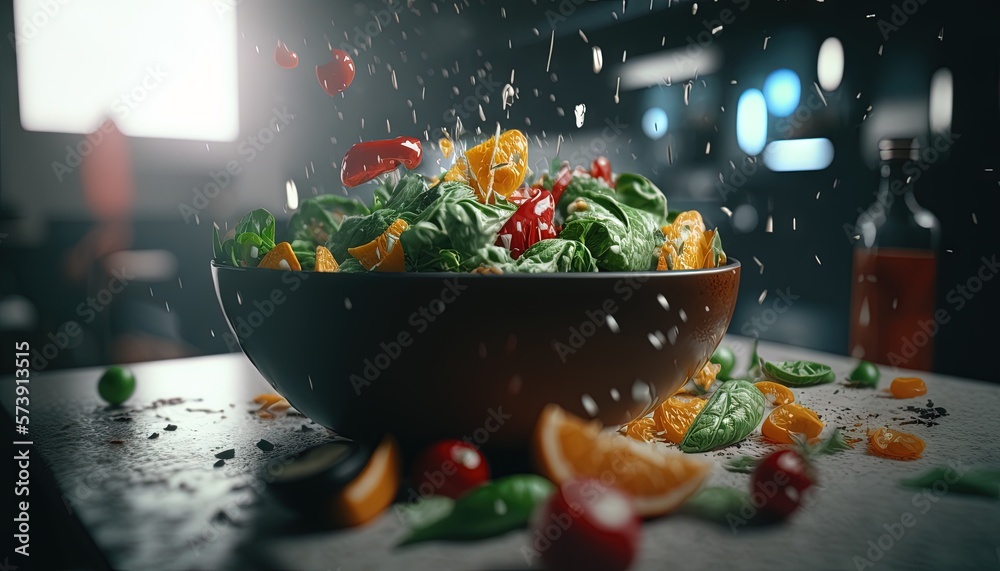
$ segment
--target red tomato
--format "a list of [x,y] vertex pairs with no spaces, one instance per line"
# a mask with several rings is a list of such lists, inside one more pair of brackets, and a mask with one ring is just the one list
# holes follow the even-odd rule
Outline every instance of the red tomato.
[[612,172],[610,163],[607,157],[601,156],[594,159],[590,168],[590,175],[594,178],[603,179],[609,186],[613,186],[612,179]]
[[751,499],[754,506],[759,508],[766,518],[785,519],[800,507],[805,491],[813,485],[813,481],[810,468],[801,455],[794,450],[787,449],[775,452],[765,457],[757,464],[752,477]]
[[511,253],[512,258],[517,259],[528,247],[541,240],[557,237],[557,231],[553,223],[555,204],[552,193],[543,189],[531,188],[528,192],[528,198],[520,202],[518,209],[504,225],[499,232],[496,245],[506,247]]
[[413,466],[411,480],[414,487],[421,496],[439,495],[457,498],[469,490],[489,480],[490,470],[487,462],[477,448],[465,442],[457,440],[442,440],[425,449],[416,460]]
[[419,165],[422,159],[422,147],[419,139],[411,137],[399,137],[394,139],[362,142],[353,145],[343,159],[341,169],[341,179],[344,186],[353,187],[373,179],[379,175],[394,170],[402,163],[407,169],[412,169]]
[[631,565],[638,551],[641,538],[641,522],[626,495],[615,488],[607,487],[597,479],[574,479],[562,485],[534,514],[532,520],[532,546],[540,555],[547,568],[555,571],[584,569],[625,570]]

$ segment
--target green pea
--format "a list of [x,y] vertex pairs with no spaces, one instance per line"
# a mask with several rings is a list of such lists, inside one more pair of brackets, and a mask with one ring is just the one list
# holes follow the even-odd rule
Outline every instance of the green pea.
[[877,366],[870,362],[862,360],[850,375],[847,381],[850,386],[868,388],[876,388],[880,377],[880,372]]
[[710,363],[721,365],[717,378],[724,381],[730,379],[735,368],[736,360],[735,353],[729,347],[723,346],[719,346],[711,357]]
[[114,406],[120,405],[133,395],[135,388],[135,377],[131,370],[127,368],[116,366],[112,366],[107,369],[101,377],[98,384],[98,391],[100,395],[105,401]]

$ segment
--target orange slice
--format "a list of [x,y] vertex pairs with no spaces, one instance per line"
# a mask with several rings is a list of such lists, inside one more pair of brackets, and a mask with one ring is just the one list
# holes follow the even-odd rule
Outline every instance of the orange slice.
[[542,412],[536,425],[532,443],[534,457],[540,472],[558,485],[577,477],[589,477],[596,478],[627,493],[637,513],[644,517],[653,517],[673,511],[698,489],[710,473],[712,465],[694,457],[669,451],[612,433],[602,432],[599,423],[587,421],[568,413],[556,405],[549,405]]
[[679,445],[687,431],[700,411],[704,407],[706,400],[690,394],[675,394],[654,410],[653,417],[657,424],[659,430],[667,441]]
[[897,460],[908,460],[920,458],[925,447],[925,442],[917,436],[888,428],[879,428],[868,435],[869,442],[868,449],[871,454]]
[[453,142],[448,138],[444,137],[439,139],[438,144],[444,158],[450,158],[454,150],[454,146]]
[[722,368],[720,364],[707,363],[692,380],[694,384],[700,392],[707,392],[708,390],[716,380],[716,376]]
[[323,246],[317,246],[316,251],[314,271],[319,272],[337,272],[339,269],[339,265],[336,261],[330,250]]
[[644,442],[653,442],[657,440],[657,433],[659,429],[654,419],[650,417],[641,417],[630,422],[623,427],[625,435],[634,439]]
[[779,406],[792,403],[795,401],[794,394],[788,387],[771,381],[761,381],[755,383],[755,387],[763,393],[768,403],[773,406]]
[[519,187],[525,178],[528,162],[528,141],[524,134],[517,130],[507,130],[500,135],[498,140],[495,136],[465,152],[465,158],[470,169],[470,186],[476,191],[479,201],[484,203],[491,202],[491,193],[495,192],[506,197]]
[[301,271],[301,266],[291,247],[290,243],[286,242],[282,242],[277,244],[262,258],[257,267],[262,268],[292,270],[297,271]]
[[337,525],[345,527],[360,525],[378,516],[392,503],[398,492],[401,479],[401,455],[399,447],[392,436],[386,436],[378,446],[359,475],[332,499],[330,507],[331,521]]
[[774,409],[765,419],[761,427],[761,432],[764,437],[774,442],[791,444],[795,442],[791,435],[796,433],[805,435],[807,439],[817,438],[825,425],[812,410],[800,405],[792,403],[782,405]]
[[893,380],[890,386],[890,392],[895,398],[900,399],[913,398],[927,394],[927,388],[925,383],[922,379],[915,377],[898,377]]
[[348,253],[358,260],[367,270],[374,270],[382,272],[405,272],[405,262],[403,249],[398,237],[409,227],[404,219],[396,219],[386,230],[382,235],[366,244],[348,249]]

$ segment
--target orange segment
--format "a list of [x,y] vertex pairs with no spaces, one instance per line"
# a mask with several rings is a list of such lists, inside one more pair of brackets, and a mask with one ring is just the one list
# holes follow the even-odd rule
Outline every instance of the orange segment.
[[674,510],[699,488],[710,472],[711,465],[695,457],[673,452],[612,433],[602,432],[599,423],[587,421],[568,413],[556,405],[549,405],[542,412],[536,425],[532,443],[534,457],[540,472],[558,485],[578,476],[598,478],[628,494],[637,513],[644,517],[658,516]]
[[893,380],[890,386],[890,392],[895,398],[900,399],[913,398],[927,394],[927,388],[925,383],[922,379],[915,377],[898,377]]
[[802,434],[808,439],[817,438],[825,425],[813,411],[803,406],[794,403],[782,405],[774,409],[765,419],[761,427],[761,432],[764,437],[774,442],[791,444],[795,442],[791,435],[796,433]]
[[684,269],[697,269],[714,266],[714,258],[712,254],[711,241],[714,236],[714,231],[706,231],[705,226],[700,214],[696,211],[686,211],[679,214],[672,224],[666,225],[661,228],[666,242],[662,245],[657,269],[679,270]]
[[653,418],[666,441],[676,444],[680,444],[689,427],[704,406],[706,400],[690,394],[675,394],[654,410]]
[[279,269],[301,271],[301,266],[291,247],[290,243],[286,242],[282,242],[275,245],[261,260],[258,265],[259,268]]
[[773,406],[778,406],[788,404],[794,402],[794,393],[787,387],[778,383],[766,381],[755,382],[755,387],[763,393],[767,402]]
[[330,250],[323,246],[317,246],[316,253],[314,271],[319,272],[337,272],[339,269],[339,265],[336,261]]
[[656,423],[652,417],[641,417],[630,422],[624,426],[624,434],[627,436],[643,442],[653,442],[657,440],[656,434],[659,430]]
[[711,363],[707,363],[692,380],[697,389],[702,392],[707,392],[708,390],[716,380],[717,375],[721,369],[721,365]]
[[366,244],[348,249],[348,253],[358,260],[366,269],[384,272],[405,272],[405,264],[403,248],[399,241],[399,236],[409,227],[404,219],[396,219],[382,235]]
[[920,458],[925,447],[925,442],[917,436],[887,428],[880,428],[869,434],[869,442],[868,449],[871,454],[897,460],[907,460]]
[[498,140],[495,136],[465,152],[465,158],[470,168],[470,185],[476,192],[480,202],[490,202],[492,191],[506,197],[519,187],[525,178],[528,162],[528,141],[524,134],[517,130],[509,130],[502,133]]
[[470,176],[468,165],[464,157],[459,157],[453,165],[444,175],[443,180],[446,181],[455,181],[468,183]]
[[399,448],[392,436],[386,436],[378,446],[359,475],[333,498],[329,507],[332,522],[339,526],[348,527],[362,524],[378,516],[392,503],[398,492],[400,483],[401,457]]
[[439,139],[438,144],[444,158],[450,158],[454,150],[454,146],[453,142],[448,138],[444,137]]

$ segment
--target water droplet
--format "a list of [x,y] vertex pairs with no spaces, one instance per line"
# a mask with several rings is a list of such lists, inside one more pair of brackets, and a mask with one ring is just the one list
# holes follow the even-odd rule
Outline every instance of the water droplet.
[[652,400],[652,397],[649,384],[646,383],[639,379],[636,379],[632,386],[631,391],[632,400],[636,402],[648,402]]
[[581,103],[575,106],[574,110],[576,122],[576,127],[579,128],[583,127],[585,117],[586,109],[586,105]]
[[288,209],[293,211],[297,209],[299,205],[299,199],[296,185],[293,180],[288,180],[286,183],[286,205]]
[[618,402],[620,401],[620,395],[619,391],[615,388],[611,388],[610,391],[610,395],[613,401]]
[[616,320],[611,315],[607,315],[605,319],[607,323],[610,330],[614,333],[619,333],[620,329],[618,324]]
[[242,297],[240,292],[237,292],[236,296],[238,304],[241,305],[242,305],[243,302]]
[[657,294],[657,299],[659,303],[662,307],[665,310],[669,311],[670,307],[668,302],[665,297],[661,294]]
[[680,309],[678,313],[682,322],[686,323],[687,321],[687,315],[684,309]]
[[353,306],[351,300],[345,296],[344,301],[344,305],[347,310],[351,310]]
[[311,378],[311,375],[307,375],[307,379],[311,390],[314,390],[314,387],[313,382]]
[[603,57],[602,52],[600,47],[594,46],[592,48],[593,66],[593,70],[595,74],[599,73],[603,67]]
[[647,337],[650,343],[654,348],[658,350],[662,350],[663,345],[659,338],[653,333],[648,333]]
[[676,326],[674,326],[668,331],[667,335],[670,345],[675,345],[679,334],[679,328]]
[[591,417],[595,417],[599,411],[599,409],[596,403],[592,397],[588,394],[584,394],[581,398],[581,402],[584,408]]

